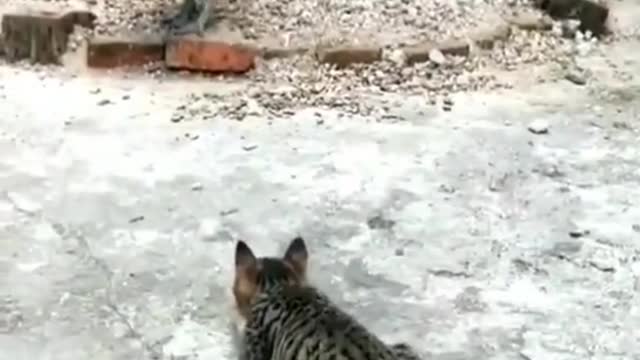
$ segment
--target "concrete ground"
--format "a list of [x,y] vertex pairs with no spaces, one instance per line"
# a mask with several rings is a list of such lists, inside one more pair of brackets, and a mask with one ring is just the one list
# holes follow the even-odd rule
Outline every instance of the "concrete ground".
[[66,77],[0,65],[0,360],[142,359],[232,359],[229,296],[235,239],[244,238],[261,255],[280,253],[295,234],[304,235],[311,250],[311,279],[339,303],[387,341],[409,341],[428,359],[516,359],[529,360],[640,359],[640,148],[638,141],[640,102],[640,43],[631,41],[612,44],[606,53],[585,58],[582,65],[593,73],[587,86],[578,86],[566,81],[521,87],[499,93],[459,95],[450,113],[431,106],[422,97],[371,99],[371,103],[385,102],[395,116],[377,121],[308,108],[288,120],[265,121],[259,118],[236,122],[217,117],[204,121],[170,122],[173,113],[188,93],[232,91],[231,85],[208,82],[115,80],[106,76]]

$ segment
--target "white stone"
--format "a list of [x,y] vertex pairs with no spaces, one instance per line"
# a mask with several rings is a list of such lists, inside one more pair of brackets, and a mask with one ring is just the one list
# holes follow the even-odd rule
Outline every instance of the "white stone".
[[531,133],[536,134],[544,134],[548,133],[549,129],[549,123],[546,121],[541,119],[537,119],[532,122],[528,125],[528,129]]
[[429,53],[429,59],[433,62],[437,64],[441,65],[446,63],[446,59],[445,57],[439,49],[432,49]]

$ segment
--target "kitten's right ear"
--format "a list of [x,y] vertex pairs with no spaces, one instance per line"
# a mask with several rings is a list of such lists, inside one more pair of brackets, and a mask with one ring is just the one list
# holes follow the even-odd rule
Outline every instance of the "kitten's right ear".
[[308,252],[304,241],[301,236],[298,236],[292,240],[285,252],[284,259],[286,261],[293,267],[295,271],[303,280],[306,276],[307,265],[308,259]]

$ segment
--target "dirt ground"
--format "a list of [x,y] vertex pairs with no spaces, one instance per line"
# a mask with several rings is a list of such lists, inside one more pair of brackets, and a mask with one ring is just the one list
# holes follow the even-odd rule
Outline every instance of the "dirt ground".
[[234,240],[242,238],[263,255],[279,253],[294,235],[303,234],[311,250],[311,280],[385,340],[410,342],[428,359],[618,360],[640,359],[640,152],[639,141],[640,87],[640,40],[619,40],[579,60],[590,76],[583,87],[563,79],[541,84],[530,81],[533,68],[510,73],[516,86],[509,90],[452,95],[451,112],[420,97],[390,94],[368,97],[369,106],[388,107],[388,118],[344,114],[337,110],[304,109],[285,119],[265,120],[256,115],[239,122],[214,114],[206,120],[171,122],[176,111],[194,94],[214,94],[221,103],[238,90],[251,89],[251,82],[173,77],[167,79],[88,73],[77,75],[0,64],[0,359],[28,360],[129,359],[231,359],[234,355],[228,323]]

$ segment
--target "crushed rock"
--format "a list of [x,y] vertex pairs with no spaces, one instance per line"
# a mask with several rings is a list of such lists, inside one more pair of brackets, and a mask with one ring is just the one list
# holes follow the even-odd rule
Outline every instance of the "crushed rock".
[[[526,8],[531,13],[531,0],[267,0],[216,0],[217,16],[228,19],[249,39],[275,39],[280,45],[313,48],[318,45],[355,44],[373,39],[384,48],[383,61],[341,69],[319,64],[310,54],[259,62],[257,69],[249,74],[254,90],[213,101],[208,94],[190,97],[182,108],[176,110],[175,119],[210,118],[221,115],[239,120],[252,115],[283,117],[302,107],[313,106],[337,109],[363,115],[374,115],[382,110],[368,107],[362,97],[390,92],[424,95],[425,102],[434,103],[436,98],[457,92],[510,87],[510,83],[497,79],[489,69],[513,70],[525,65],[550,63],[571,64],[574,56],[588,45],[592,46],[593,39],[584,40],[578,36],[568,38],[557,32],[524,31],[514,28],[506,41],[496,41],[491,50],[476,50],[467,58],[434,53],[432,61],[406,66],[398,49],[403,46],[459,36],[499,15],[510,15]],[[160,20],[176,11],[179,0],[6,0],[10,4],[87,9],[99,15],[95,30],[77,29],[70,42],[70,49],[74,49],[85,39],[95,34],[112,35],[123,33],[161,34]]]

